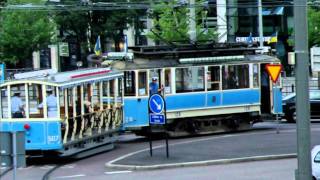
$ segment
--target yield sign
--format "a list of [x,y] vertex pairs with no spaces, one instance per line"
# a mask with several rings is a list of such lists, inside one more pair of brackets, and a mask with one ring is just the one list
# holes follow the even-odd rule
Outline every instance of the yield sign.
[[266,69],[274,84],[275,83],[276,83],[282,68],[282,65],[280,64],[267,64],[266,67]]

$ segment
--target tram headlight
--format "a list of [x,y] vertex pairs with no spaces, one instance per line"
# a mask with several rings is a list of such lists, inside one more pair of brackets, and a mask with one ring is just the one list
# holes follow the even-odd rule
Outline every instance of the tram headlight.
[[28,124],[24,124],[24,129],[28,131],[29,129],[30,131],[31,126]]

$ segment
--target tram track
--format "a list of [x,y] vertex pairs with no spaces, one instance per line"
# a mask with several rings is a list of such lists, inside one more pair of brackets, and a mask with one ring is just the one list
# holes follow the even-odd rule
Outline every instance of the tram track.
[[60,164],[62,165],[57,165],[52,168],[43,175],[42,180],[49,180],[51,174],[56,170],[65,165],[66,164]]
[[4,178],[4,174],[5,175],[13,169],[12,167],[5,170],[5,171],[0,174],[0,180],[3,176]]

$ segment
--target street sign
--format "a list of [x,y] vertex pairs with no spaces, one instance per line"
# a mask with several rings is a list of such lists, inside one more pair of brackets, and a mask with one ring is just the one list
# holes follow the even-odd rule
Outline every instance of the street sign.
[[59,55],[65,57],[69,57],[69,47],[68,43],[62,42],[60,42],[59,45]]
[[165,116],[162,114],[150,114],[150,119],[149,123],[152,124],[165,124]]
[[274,84],[275,83],[276,83],[280,74],[282,68],[281,64],[267,64],[266,67],[266,69]]
[[164,108],[164,100],[162,96],[158,94],[153,94],[149,99],[149,108],[152,113],[159,114],[163,112]]

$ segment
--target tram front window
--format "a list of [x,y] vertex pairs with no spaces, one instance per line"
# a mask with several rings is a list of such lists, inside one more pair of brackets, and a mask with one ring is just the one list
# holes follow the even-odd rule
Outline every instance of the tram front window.
[[11,113],[11,117],[14,118],[24,118],[25,116],[25,112],[26,96],[24,87],[25,88],[24,84],[20,85],[14,86],[11,87],[11,91],[10,96],[11,94],[10,102],[7,103],[10,104]]
[[29,96],[28,106],[26,106],[26,108],[28,107],[28,111],[30,115],[30,118],[44,118],[43,112],[42,109],[39,109],[38,106],[42,101],[43,100],[43,96],[42,89],[41,85],[35,84],[32,84],[28,85],[28,98]]

